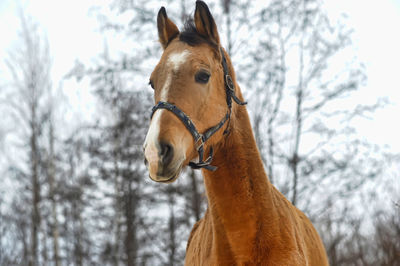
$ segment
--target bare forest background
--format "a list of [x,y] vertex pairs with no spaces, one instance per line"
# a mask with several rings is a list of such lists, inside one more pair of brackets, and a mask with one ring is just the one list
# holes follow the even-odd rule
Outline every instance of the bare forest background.
[[[201,218],[207,204],[200,172],[187,169],[174,184],[167,185],[151,182],[143,163],[142,146],[149,121],[150,109],[153,104],[152,91],[148,86],[148,78],[162,51],[157,41],[156,14],[161,5],[154,0],[107,0],[91,9],[98,19],[98,28],[104,36],[104,50],[89,62],[77,60],[62,80],[53,80],[51,74],[52,65],[51,45],[37,22],[21,8],[19,14],[20,26],[18,44],[3,58],[10,80],[2,83],[0,93],[0,110],[2,119],[0,125],[0,265],[183,265],[186,243],[193,224]],[[323,239],[331,265],[400,265],[400,236],[399,155],[362,137],[354,126],[357,121],[373,116],[375,111],[388,103],[383,98],[371,103],[362,101],[362,89],[367,79],[363,63],[352,55],[352,27],[345,23],[345,17],[334,22],[327,14],[322,0],[271,0],[263,4],[248,0],[207,1],[216,20],[223,43],[231,57],[248,106],[256,139],[270,180],[290,201],[310,217]],[[90,122],[75,122],[68,113],[73,103],[67,101],[62,83],[72,79],[80,82],[89,81],[92,100]],[[169,17],[181,26],[194,10],[194,1],[169,0],[166,6]]]

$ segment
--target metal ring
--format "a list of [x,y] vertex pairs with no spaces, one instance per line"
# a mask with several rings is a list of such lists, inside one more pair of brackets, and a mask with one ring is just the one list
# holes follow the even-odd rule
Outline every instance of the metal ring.
[[[196,141],[195,139],[195,146],[197,151],[202,147],[204,146],[203,136],[201,133]],[[200,141],[200,144],[197,143]]]
[[228,73],[226,76],[225,74],[225,79],[227,87],[232,91],[234,91],[234,85],[231,77]]

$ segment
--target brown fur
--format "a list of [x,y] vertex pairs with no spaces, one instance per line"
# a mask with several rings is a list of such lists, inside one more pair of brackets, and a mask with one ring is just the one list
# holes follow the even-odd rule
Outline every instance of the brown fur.
[[[307,217],[287,200],[268,180],[252,131],[246,108],[233,103],[229,135],[222,135],[223,129],[219,130],[206,144],[206,148],[213,146],[215,150],[213,164],[219,168],[214,172],[203,170],[204,181],[209,205],[204,217],[193,228],[188,242],[185,265],[300,265],[321,266],[328,265],[325,249],[317,232]],[[199,131],[203,132],[220,121],[227,111],[221,56],[210,44],[203,43],[193,46],[183,42],[173,36],[179,34],[174,30],[176,26],[167,18],[166,13],[159,11],[159,29],[160,41],[165,50],[151,77],[155,90],[155,102],[160,99],[160,91],[170,70],[167,61],[169,54],[186,50],[190,52],[190,56],[179,69],[179,73],[175,73],[169,89],[168,102],[173,103],[190,116]],[[185,159],[181,167],[197,156],[192,137],[180,120],[170,112],[164,112],[160,122],[159,140],[171,144],[176,150],[185,142],[186,150],[176,154],[184,154]],[[198,0],[194,17],[197,30],[201,36],[219,44],[219,38],[215,23],[206,5]],[[212,73],[208,84],[197,84],[193,77],[200,68]],[[227,54],[225,53],[236,90],[236,95],[242,100],[240,88],[236,82],[234,70]],[[180,155],[175,155],[173,162],[178,160]]]

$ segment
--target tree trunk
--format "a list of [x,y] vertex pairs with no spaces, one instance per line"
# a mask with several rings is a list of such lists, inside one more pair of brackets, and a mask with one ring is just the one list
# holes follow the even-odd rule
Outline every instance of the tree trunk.
[[191,194],[192,196],[192,210],[196,221],[199,221],[201,217],[201,196],[198,190],[199,190],[196,178],[195,170],[191,169],[190,171],[190,175],[192,188]]
[[119,177],[120,179],[120,171],[118,163],[119,158],[118,157],[118,150],[120,149],[119,140],[116,136],[118,135],[114,133],[114,150],[113,154],[114,166],[114,205],[115,217],[113,221],[115,233],[114,231],[114,245],[112,257],[112,262],[114,266],[119,266],[119,252],[120,248],[121,230],[121,210],[122,212],[121,203],[121,187]]
[[232,50],[232,46],[231,27],[231,14],[230,10],[231,4],[231,0],[222,0],[224,12],[226,16],[226,23],[227,41],[227,45],[226,50],[229,55],[231,55]]
[[80,266],[84,265],[83,262],[83,250],[82,239],[83,223],[81,215],[79,206],[74,202],[72,205],[73,220],[74,228],[73,228],[75,236],[74,243],[74,249],[75,265]]
[[23,264],[30,264],[29,247],[28,240],[27,242],[28,236],[27,227],[25,223],[24,223],[19,224],[19,225],[21,233],[22,242],[23,246],[23,258],[22,260]]
[[[296,206],[298,186],[297,188],[299,175],[298,172],[298,167],[300,160],[299,153],[300,139],[302,134],[303,118],[302,108],[303,102],[303,96],[304,98],[303,91],[305,86],[303,78],[304,73],[304,41],[305,37],[304,26],[303,24],[302,32],[302,36],[300,40],[299,47],[299,74],[297,90],[296,95],[296,107],[295,122],[296,126],[295,131],[295,140],[293,154],[290,160],[290,164],[292,169],[293,175],[292,200],[292,204]],[[305,12],[305,2],[303,2],[303,15]],[[303,23],[305,23],[305,18],[303,18]]]
[[43,232],[41,235],[42,240],[41,241],[42,244],[41,249],[41,256],[40,265],[48,265],[49,260],[48,259],[47,239],[47,222],[46,224],[45,222],[41,224],[43,225],[42,232]]
[[[54,150],[54,133],[52,117],[50,112],[49,136],[49,146],[50,150],[49,153],[48,171],[49,193],[49,198],[51,201],[51,207],[52,225],[51,232],[52,230],[53,246],[53,250],[54,262],[55,266],[60,266],[59,251],[58,239],[59,237],[58,225],[57,210],[57,202],[55,198],[55,173]],[[49,111],[52,112],[52,110]]]
[[167,193],[168,193],[169,205],[170,210],[169,225],[169,265],[172,266],[174,265],[177,247],[176,238],[176,223],[174,213],[174,207],[173,209],[174,203],[174,201],[173,192],[171,188]]
[[31,171],[32,193],[32,206],[31,229],[31,254],[30,265],[34,266],[38,265],[38,231],[40,223],[40,213],[39,209],[40,197],[40,186],[38,174],[39,155],[38,152],[37,117],[36,110],[37,106],[35,89],[33,84],[31,88],[32,95],[29,95],[32,97],[31,108],[31,116],[30,125],[31,129],[30,144],[31,153],[30,157],[31,163]]
[[136,198],[132,189],[132,183],[130,179],[127,185],[128,187],[128,191],[125,197],[125,210],[126,228],[125,249],[127,261],[127,266],[134,266],[136,263],[137,247],[135,223]]

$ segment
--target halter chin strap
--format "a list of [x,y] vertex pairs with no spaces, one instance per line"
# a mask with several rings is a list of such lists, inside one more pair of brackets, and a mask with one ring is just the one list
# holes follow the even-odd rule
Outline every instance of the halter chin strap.
[[199,163],[189,162],[189,166],[194,169],[198,169],[203,168],[212,171],[216,171],[217,167],[211,165],[213,154],[213,149],[214,148],[210,147],[210,152],[208,157],[204,160],[204,143],[215,133],[228,121],[228,125],[225,130],[224,134],[228,133],[229,124],[231,115],[232,99],[239,105],[244,105],[248,102],[243,102],[239,100],[235,94],[235,89],[233,81],[230,75],[225,55],[222,48],[220,48],[222,59],[222,66],[223,66],[226,94],[226,99],[228,107],[228,111],[227,113],[218,124],[212,127],[207,130],[202,134],[197,130],[192,120],[184,112],[174,105],[170,103],[161,101],[156,104],[152,109],[151,118],[155,111],[159,109],[166,109],[170,111],[176,115],[182,122],[192,135],[194,139],[195,143],[195,147],[199,155]]

